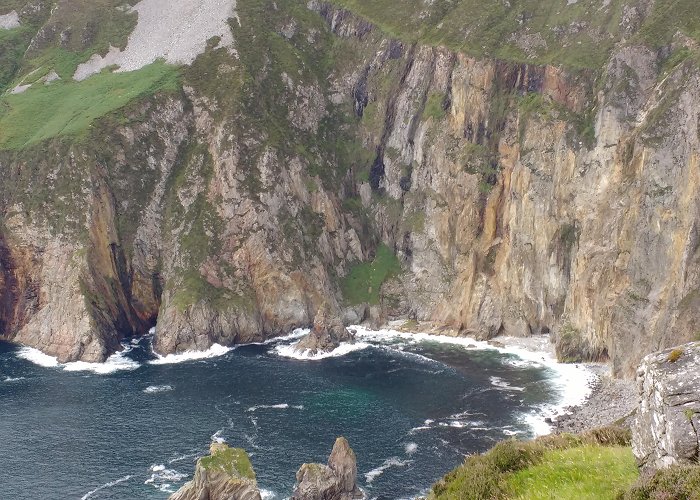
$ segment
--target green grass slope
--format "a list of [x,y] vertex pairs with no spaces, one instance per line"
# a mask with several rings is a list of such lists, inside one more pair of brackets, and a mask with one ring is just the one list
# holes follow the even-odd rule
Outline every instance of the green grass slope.
[[105,72],[80,82],[71,81],[67,82],[58,81],[48,85],[41,84],[33,86],[21,94],[7,94],[0,99],[0,149],[19,149],[53,137],[64,135],[76,136],[88,129],[94,120],[120,108],[137,98],[159,91],[175,91],[179,86],[179,73],[177,67],[158,62],[134,72],[115,73]]
[[499,498],[538,499],[615,499],[619,491],[629,487],[639,477],[631,451],[629,431],[616,428],[606,428],[578,435],[563,434],[542,437],[532,441],[503,441],[484,454],[468,457],[464,464],[448,474],[434,485],[429,500],[479,500]]
[[616,446],[585,445],[563,450],[554,450],[546,452],[539,463],[515,473],[506,480],[505,488],[511,498],[525,500],[566,499],[593,500],[614,499],[619,491],[628,487],[638,476],[636,464],[630,447]]

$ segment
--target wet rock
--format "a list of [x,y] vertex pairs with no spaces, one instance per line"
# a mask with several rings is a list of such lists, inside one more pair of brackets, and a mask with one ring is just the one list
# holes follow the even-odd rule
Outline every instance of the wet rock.
[[700,427],[700,343],[695,342],[649,355],[644,358],[637,372],[637,388],[640,401],[636,417],[632,425],[632,440],[634,454],[640,466],[645,469],[656,469],[678,464],[697,464],[700,445],[700,439],[697,431]]
[[343,437],[338,437],[335,443],[329,459],[328,465],[314,463],[302,465],[297,474],[297,485],[291,500],[349,500],[357,498],[363,498],[364,496],[357,486],[357,472],[356,457],[347,440]]
[[199,459],[197,463],[194,478],[175,493],[170,496],[170,500],[261,500],[260,492],[257,486],[255,474],[247,454],[243,449],[233,448],[224,443],[212,443],[210,449],[210,455]]
[[329,305],[326,304],[320,308],[315,317],[313,327],[310,333],[299,341],[295,348],[297,352],[313,355],[334,350],[343,342],[354,342],[354,337],[344,326],[342,322]]

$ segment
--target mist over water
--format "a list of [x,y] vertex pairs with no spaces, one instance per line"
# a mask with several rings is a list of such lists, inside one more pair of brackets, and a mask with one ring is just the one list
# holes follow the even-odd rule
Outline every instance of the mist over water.
[[426,491],[434,481],[463,461],[465,454],[482,451],[508,436],[528,437],[541,426],[543,410],[563,401],[561,373],[546,364],[490,349],[470,349],[465,345],[397,336],[385,338],[365,333],[362,349],[345,349],[336,356],[314,361],[285,358],[294,336],[281,341],[232,349],[216,348],[198,359],[154,357],[148,337],[134,342],[109,361],[108,366],[60,365],[31,350],[0,342],[0,494],[0,498],[164,499],[192,476],[196,459],[206,453],[213,438],[248,450],[266,498],[285,498],[291,494],[296,470],[306,461],[326,462],[336,436],[345,435],[358,456],[359,482],[370,498],[412,498]]

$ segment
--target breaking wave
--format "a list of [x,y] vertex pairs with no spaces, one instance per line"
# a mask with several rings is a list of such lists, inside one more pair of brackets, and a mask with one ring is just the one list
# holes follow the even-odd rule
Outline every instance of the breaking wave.
[[156,365],[176,364],[189,361],[207,359],[222,356],[230,352],[233,348],[223,346],[219,344],[213,344],[210,348],[204,351],[187,351],[177,354],[169,354],[165,356],[154,353],[158,359],[148,361],[149,364]]
[[286,345],[279,345],[274,348],[274,352],[280,356],[300,360],[320,360],[328,358],[344,356],[352,352],[362,350],[371,346],[371,344],[363,342],[357,342],[355,343],[343,343],[335,349],[331,351],[312,354],[308,351],[298,352],[296,348],[297,343]]

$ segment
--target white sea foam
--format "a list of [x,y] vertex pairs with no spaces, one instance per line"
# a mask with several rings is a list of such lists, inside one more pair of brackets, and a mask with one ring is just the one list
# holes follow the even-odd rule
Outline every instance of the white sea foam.
[[181,455],[168,461],[168,465],[174,463],[199,456],[199,453],[189,453],[191,454],[187,454]]
[[261,488],[259,488],[260,493],[262,500],[271,500],[277,498],[277,496],[275,492],[267,489]]
[[144,484],[151,485],[158,490],[165,493],[174,493],[175,489],[172,484],[181,481],[188,476],[173,469],[169,469],[163,464],[155,464],[150,467],[151,474],[150,478],[145,480]]
[[226,441],[224,437],[223,436],[224,429],[220,429],[215,432],[210,438],[211,441],[218,443],[223,443]]
[[558,400],[555,404],[543,405],[533,412],[523,416],[524,422],[528,424],[535,435],[541,435],[551,432],[551,426],[544,420],[563,413],[566,407],[582,405],[591,394],[591,387],[596,375],[589,369],[583,365],[575,365],[559,363],[550,353],[533,351],[519,346],[498,347],[485,342],[466,337],[454,337],[421,333],[412,333],[386,329],[373,331],[363,326],[354,326],[356,337],[366,342],[390,344],[402,340],[410,343],[421,342],[431,342],[456,345],[486,350],[493,350],[505,354],[513,355],[505,359],[505,363],[512,364],[517,363],[512,356],[516,357],[522,363],[546,368],[551,374],[549,381],[558,395]]
[[9,377],[9,376],[4,378],[4,381],[9,383],[18,381],[27,379],[24,377]]
[[492,385],[493,386],[501,390],[508,391],[512,391],[521,392],[525,390],[525,388],[512,386],[506,381],[505,381],[499,377],[495,376],[491,376],[489,379]]
[[149,364],[158,365],[183,363],[184,362],[196,360],[201,360],[221,356],[231,351],[233,348],[223,346],[219,344],[213,344],[210,348],[204,351],[188,351],[178,354],[170,354],[163,356],[156,354],[157,358],[148,362]]
[[418,444],[414,442],[410,442],[405,444],[405,450],[406,454],[410,455],[414,454],[417,450],[418,448]]
[[291,340],[295,340],[305,336],[311,331],[307,328],[298,328],[293,330],[290,334],[282,336],[271,338],[266,340],[262,342],[255,342],[246,345],[266,345],[278,343],[287,341]]
[[57,367],[60,365],[56,357],[50,356],[37,349],[29,347],[21,347],[17,353],[17,357],[21,358],[43,367]]
[[133,347],[129,346],[122,351],[113,354],[102,363],[92,363],[80,361],[67,363],[62,367],[66,371],[90,371],[99,374],[108,374],[120,371],[130,371],[139,368],[141,364],[125,356]]
[[248,412],[254,412],[260,409],[290,409],[288,408],[299,410],[303,410],[305,406],[301,405],[290,405],[286,403],[280,403],[282,404],[264,405],[258,405],[251,407],[246,410]]
[[163,392],[172,391],[173,387],[170,385],[153,385],[145,388],[142,392],[149,394],[159,393]]
[[134,348],[129,344],[122,344],[123,350],[112,355],[103,363],[90,363],[81,361],[71,362],[63,364],[59,363],[56,357],[50,356],[34,348],[28,347],[23,347],[18,350],[17,355],[18,357],[29,361],[39,366],[51,368],[61,368],[66,371],[91,371],[97,374],[108,374],[124,370],[132,370],[137,369],[141,365],[137,362],[127,357],[126,354]]
[[87,500],[93,497],[94,494],[102,490],[112,487],[129,480],[134,476],[128,475],[113,481],[104,484],[90,491],[81,497],[81,500]]
[[397,457],[392,457],[387,459],[379,466],[365,473],[366,483],[370,484],[379,476],[384,473],[384,471],[392,467],[403,467],[411,463],[411,460],[403,460]]
[[342,343],[335,349],[331,351],[312,354],[308,351],[298,352],[296,348],[297,343],[289,345],[282,345],[276,346],[274,350],[278,355],[299,360],[304,360],[311,361],[324,359],[334,357],[340,357],[348,354],[352,352],[362,350],[368,348],[371,344],[363,342],[357,342],[353,343]]

